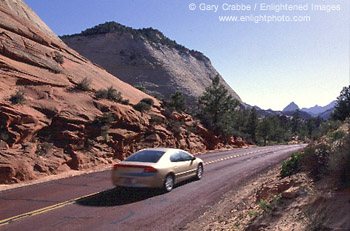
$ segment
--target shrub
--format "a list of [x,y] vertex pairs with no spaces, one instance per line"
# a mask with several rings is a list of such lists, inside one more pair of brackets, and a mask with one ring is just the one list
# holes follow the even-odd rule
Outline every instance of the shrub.
[[55,68],[51,68],[53,69],[49,69],[49,71],[55,74],[63,73],[62,72],[62,70]]
[[107,98],[114,101],[119,102],[121,102],[122,99],[121,92],[119,92],[111,86],[111,88],[110,86],[107,90]]
[[346,133],[344,131],[340,130],[334,132],[330,135],[331,137],[333,142],[336,141],[343,139],[346,135]]
[[159,101],[163,101],[164,100],[164,96],[162,94],[155,92],[148,94],[150,95],[159,100]]
[[130,105],[130,103],[129,99],[122,99],[120,103],[126,105]]
[[[121,92],[119,92],[111,86],[107,89],[102,89],[98,90],[95,94],[95,96],[97,99],[101,99],[102,98],[111,100],[117,102],[123,102],[123,99],[121,95]],[[124,103],[129,103],[128,100],[125,100]]]
[[154,103],[153,99],[149,98],[144,98],[139,102],[142,102],[150,105],[151,106],[155,105],[154,104]]
[[153,99],[149,98],[145,98],[143,99],[137,104],[133,106],[134,109],[139,111],[141,112],[145,111],[149,111],[154,104],[154,103]]
[[179,135],[180,134],[182,130],[181,131],[181,126],[184,125],[180,122],[172,119],[169,119],[169,130],[173,132],[175,135]]
[[16,93],[11,95],[9,99],[10,100],[12,104],[22,104],[26,101],[25,100],[24,94],[25,94],[23,90],[18,90]]
[[6,127],[1,126],[0,129],[0,140],[2,140],[6,142],[7,142],[9,138],[9,134],[8,131]]
[[159,124],[163,122],[163,118],[159,116],[155,115],[151,115],[150,123],[155,124]]
[[337,147],[335,151],[331,156],[330,154],[329,168],[332,174],[339,180],[342,185],[342,186],[349,187],[350,185],[350,134],[349,134],[344,138],[342,140],[342,144]]
[[259,203],[259,205],[260,209],[264,211],[265,212],[267,212],[271,210],[272,209],[270,204],[266,201],[263,199],[261,199]]
[[112,113],[102,113],[104,114],[100,117],[96,117],[94,121],[92,122],[92,126],[96,127],[97,129],[96,128],[97,134],[95,131],[93,135],[93,136],[97,137],[98,136],[102,136],[107,142],[109,141],[109,137],[108,133],[112,123],[114,122],[114,118]]
[[305,170],[310,173],[310,174],[314,179],[319,180],[326,173],[328,166],[329,157],[331,152],[331,149],[329,145],[325,143],[323,143],[316,145],[312,145],[306,148],[304,152],[304,154],[302,158],[302,165]]
[[90,79],[86,77],[87,78],[85,78],[80,82],[76,85],[76,89],[84,91],[89,91],[90,89],[91,81],[92,83],[91,79]]
[[146,92],[146,87],[145,87],[141,85],[137,85],[139,86],[135,86],[135,88],[143,92]]
[[64,63],[63,55],[60,53],[56,51],[54,53],[54,57],[53,58],[57,63],[62,64]]
[[282,163],[282,167],[281,172],[280,174],[281,178],[286,178],[284,177],[290,176],[294,174],[299,172],[301,169],[301,160],[303,156],[303,153],[293,153],[289,159],[283,162]]
[[108,93],[106,89],[100,89],[95,93],[95,97],[98,99],[102,99],[101,98],[107,99],[108,97]]
[[43,143],[37,145],[37,149],[35,153],[39,156],[44,156],[53,148],[53,144],[49,143],[45,143],[47,142]]
[[186,128],[189,133],[193,133],[194,134],[199,135],[199,130],[197,129],[197,125],[193,125],[195,126],[187,126]]
[[111,124],[114,120],[113,114],[111,113],[102,113],[104,114],[100,117],[96,117],[94,121],[93,120],[93,124],[95,124],[102,127],[103,126]]
[[84,142],[84,148],[89,151],[91,151],[91,150],[93,147],[93,141],[89,139],[86,139]]
[[140,111],[140,112],[149,111],[151,109],[151,105],[141,101],[132,107],[135,108],[133,109]]

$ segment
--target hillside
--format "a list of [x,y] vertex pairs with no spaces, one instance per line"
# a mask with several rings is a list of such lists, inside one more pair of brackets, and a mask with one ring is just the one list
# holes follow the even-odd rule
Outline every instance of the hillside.
[[[45,25],[43,21],[21,0],[5,0],[0,2],[0,133],[0,183],[14,183],[72,170],[86,169],[95,166],[117,162],[140,148],[162,146],[183,148],[194,153],[203,152],[204,150],[222,147],[218,138],[214,136],[189,115],[164,111],[157,100],[115,77],[99,66],[94,64],[69,47]],[[144,98],[151,98],[154,104],[144,111],[133,109],[134,105]]]
[[[122,80],[134,86],[144,86],[151,93],[158,93],[167,98],[172,94],[178,91],[182,92],[185,96],[190,104],[195,102],[198,97],[203,93],[206,87],[210,85],[213,78],[219,74],[212,65],[209,59],[200,52],[188,49],[163,35],[160,31],[150,28],[136,30],[119,24],[115,22],[107,22],[86,30],[78,34],[63,36],[62,39],[66,44],[94,62],[103,67],[109,72],[118,77]],[[243,104],[242,100],[228,84],[220,76],[222,85],[225,85],[231,95]]]

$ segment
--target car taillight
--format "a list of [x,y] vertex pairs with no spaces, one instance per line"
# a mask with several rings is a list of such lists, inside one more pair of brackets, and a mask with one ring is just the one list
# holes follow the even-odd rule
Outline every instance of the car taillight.
[[116,164],[113,166],[113,170],[116,170],[118,166],[118,164]]
[[156,173],[157,171],[158,170],[154,168],[149,166],[145,166],[144,169],[144,173]]
[[125,167],[128,168],[138,168],[142,169],[143,167],[143,172],[146,173],[156,173],[157,171],[158,170],[153,167],[149,166],[137,165],[132,165],[120,164],[116,164],[113,166],[113,170],[115,171],[119,168]]

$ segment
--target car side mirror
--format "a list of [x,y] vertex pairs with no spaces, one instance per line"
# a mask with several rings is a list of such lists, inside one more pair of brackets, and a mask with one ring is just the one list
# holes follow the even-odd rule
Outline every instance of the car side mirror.
[[196,160],[196,157],[194,155],[192,158],[192,161]]

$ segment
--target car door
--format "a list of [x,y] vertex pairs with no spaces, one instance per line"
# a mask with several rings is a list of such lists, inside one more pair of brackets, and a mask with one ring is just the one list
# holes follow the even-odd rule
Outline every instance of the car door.
[[173,153],[172,154],[170,157],[170,161],[175,164],[174,169],[175,179],[176,183],[177,183],[186,179],[186,172],[188,169],[188,164],[182,159],[183,155],[180,154],[180,151],[177,151]]
[[183,151],[179,151],[179,153],[181,157],[181,165],[183,166],[183,170],[182,175],[183,173],[183,179],[187,179],[191,177],[195,174],[197,165],[196,167],[194,164],[193,158],[194,157]]

